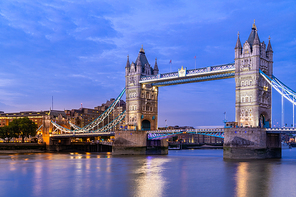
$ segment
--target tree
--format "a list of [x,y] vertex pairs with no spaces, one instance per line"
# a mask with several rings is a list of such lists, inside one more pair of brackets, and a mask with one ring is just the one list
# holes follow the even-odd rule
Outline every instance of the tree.
[[0,138],[4,139],[7,138],[8,138],[8,143],[9,141],[12,137],[15,137],[15,135],[13,131],[11,130],[9,126],[3,126],[5,127],[0,127]]
[[14,119],[12,122],[9,123],[9,128],[11,132],[18,136],[21,136],[22,138],[22,143],[24,143],[24,138],[30,136],[28,135],[35,136],[36,134],[37,125],[27,117],[23,117],[25,118]]

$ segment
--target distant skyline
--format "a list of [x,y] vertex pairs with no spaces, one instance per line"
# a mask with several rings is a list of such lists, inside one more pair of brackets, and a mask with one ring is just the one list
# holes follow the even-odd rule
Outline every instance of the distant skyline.
[[[125,65],[128,54],[131,61],[135,61],[142,44],[150,64],[153,65],[157,57],[160,73],[175,71],[182,66],[191,69],[195,68],[195,55],[197,68],[234,62],[234,50],[238,31],[242,44],[246,41],[251,31],[252,24],[255,18],[260,40],[267,42],[270,35],[274,56],[274,75],[292,89],[296,91],[296,4],[294,0],[274,1],[191,1],[187,0],[177,1],[100,1],[90,0],[86,1],[56,0],[51,1],[15,0],[5,0],[0,2],[0,63],[1,67],[0,78],[0,111],[9,112],[50,110],[52,103],[52,95],[54,102],[54,109],[59,110],[80,108],[82,102],[84,108],[93,108],[105,102],[111,98],[116,98],[125,85]],[[159,88],[159,126],[165,126],[165,119],[168,125],[208,126],[223,125],[224,111],[228,120],[234,121],[235,101],[235,84],[234,79],[213,81],[165,87]],[[273,125],[280,124],[281,103],[279,94],[273,90]],[[292,122],[292,105],[285,100],[285,122],[290,126]]]

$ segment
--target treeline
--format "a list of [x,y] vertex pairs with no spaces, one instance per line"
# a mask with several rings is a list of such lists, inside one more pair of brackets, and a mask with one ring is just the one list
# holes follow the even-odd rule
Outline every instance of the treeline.
[[7,138],[10,140],[11,138],[16,137],[16,138],[21,137],[22,139],[23,144],[24,142],[24,138],[27,137],[31,136],[35,136],[36,134],[37,125],[27,117],[22,118],[16,119],[15,119],[11,122],[10,122],[8,126],[0,127],[0,138],[4,139]]

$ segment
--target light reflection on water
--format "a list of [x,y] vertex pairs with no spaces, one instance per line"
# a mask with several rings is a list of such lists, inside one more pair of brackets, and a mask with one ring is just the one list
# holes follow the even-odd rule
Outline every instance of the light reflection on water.
[[163,196],[166,181],[162,174],[162,172],[165,168],[165,164],[171,160],[167,158],[154,158],[150,156],[148,156],[143,162],[142,166],[135,170],[135,174],[137,174],[137,179],[135,179],[135,196],[147,197],[154,196]]
[[169,155],[159,156],[113,156],[109,154],[78,153],[56,154],[49,153],[0,155],[0,196],[105,196],[201,196],[295,196],[294,188],[296,183],[296,149],[283,150],[283,159],[243,161],[223,161],[223,150],[192,150],[170,151]]

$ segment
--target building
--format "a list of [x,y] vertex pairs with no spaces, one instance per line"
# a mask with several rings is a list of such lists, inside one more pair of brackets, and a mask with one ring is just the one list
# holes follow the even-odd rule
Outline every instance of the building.
[[260,76],[260,70],[270,77],[272,77],[273,69],[273,51],[271,45],[270,38],[267,47],[264,41],[260,41],[257,29],[254,21],[251,32],[247,41],[242,45],[240,41],[239,34],[237,40],[235,48],[235,71],[236,93],[236,102],[235,106],[236,114],[235,120],[238,124],[238,126],[257,127],[265,127],[267,128],[271,126],[271,87],[265,79]]
[[[69,110],[65,110],[65,113],[68,117],[71,122],[72,123],[79,127],[83,127],[87,125],[92,122],[105,112],[112,104],[115,100],[116,99],[112,98],[111,99],[99,106],[95,107],[93,108],[95,109],[85,108],[75,109]],[[126,106],[125,102],[122,100],[120,100],[113,110],[110,113],[105,119],[102,123],[99,124],[99,126],[94,128],[94,130],[98,129],[110,123],[114,120],[125,110]],[[119,123],[115,128],[115,129],[119,129],[122,124],[123,123]]]
[[158,127],[158,87],[155,87],[150,84],[145,85],[140,84],[141,77],[146,76],[157,75],[159,71],[156,58],[155,61],[154,68],[152,68],[147,59],[143,47],[140,50],[136,61],[130,64],[129,58],[128,56],[125,70],[126,86],[126,100],[127,104],[126,111],[126,118],[125,118],[127,129],[150,130],[156,130]]
[[43,127],[45,124],[45,120],[48,119],[49,119],[57,123],[62,126],[67,127],[68,118],[65,113],[64,111],[52,110],[48,110],[50,111],[30,111],[11,113],[0,113],[0,127],[8,126],[10,122],[11,122],[15,119],[27,117],[32,121],[36,123],[38,127],[38,134],[43,134]]

